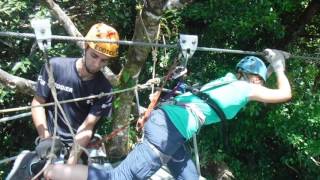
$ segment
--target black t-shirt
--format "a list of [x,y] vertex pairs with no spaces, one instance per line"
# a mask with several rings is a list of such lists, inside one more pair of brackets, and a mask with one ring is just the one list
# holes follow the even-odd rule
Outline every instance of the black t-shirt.
[[[57,90],[57,97],[59,101],[83,97],[105,93],[112,92],[112,88],[110,83],[100,71],[95,76],[92,80],[82,81],[76,69],[76,62],[78,58],[59,58],[53,58],[49,61],[52,67],[56,90]],[[112,109],[112,95],[99,98],[90,99],[81,101],[61,104],[66,115],[67,119],[70,123],[74,133],[76,134],[76,132],[79,127],[84,121],[88,114],[91,114],[97,116],[111,116]],[[44,65],[39,75],[37,85],[37,96],[43,97],[48,102],[54,102],[50,89],[48,86],[48,74]],[[58,111],[57,130],[57,135],[64,141],[68,143],[73,142],[72,135],[69,130],[68,126],[65,122],[60,110]],[[46,111],[49,133],[53,134],[54,126],[54,106],[49,106]]]

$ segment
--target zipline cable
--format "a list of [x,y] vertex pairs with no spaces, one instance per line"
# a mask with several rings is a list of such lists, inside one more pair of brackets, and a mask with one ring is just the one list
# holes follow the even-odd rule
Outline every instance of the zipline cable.
[[7,159],[0,160],[0,164],[7,163],[16,159],[18,157],[16,156],[12,156],[14,157],[5,158]]
[[[19,156],[17,155],[15,156],[14,156],[0,160],[0,164],[7,163],[11,161],[13,161]],[[32,151],[33,154],[35,151]]]
[[[108,93],[101,93],[97,95],[92,95],[85,97],[77,98],[61,101],[60,102],[61,104],[73,102],[76,102],[90,99],[102,97],[110,95],[117,94],[129,91],[132,91],[138,88],[138,90],[147,89],[153,83],[149,80],[147,83],[140,85],[139,84],[135,86],[128,88],[115,91]],[[32,109],[30,108],[43,107],[52,106],[56,103],[52,102],[51,103],[47,103],[39,105],[33,106],[27,106],[15,108],[12,108],[0,110],[0,113],[4,113],[18,111]]]
[[[52,34],[51,39],[59,40],[74,41],[96,42],[116,43],[121,45],[138,46],[148,46],[164,48],[178,48],[180,47],[176,44],[163,44],[147,42],[142,42],[132,41],[122,40],[116,41],[104,39],[89,39],[82,37],[63,36],[59,35],[53,35]],[[227,49],[217,48],[201,47],[197,47],[196,50],[199,51],[206,51],[220,53],[224,53],[243,54],[250,55],[263,56],[266,54],[262,52],[250,51],[239,50]],[[20,38],[36,38],[36,35],[32,33],[27,33],[7,32],[0,32],[0,36],[12,36]],[[307,60],[320,60],[320,58],[318,57],[306,56],[295,55],[291,55],[290,58],[304,59]]]
[[[123,40],[116,41],[112,40],[104,39],[91,39],[93,38],[88,39],[83,37],[62,36],[58,35],[53,35],[52,34],[51,39],[59,40],[74,41],[96,42],[97,42],[116,43],[121,45],[125,45],[146,46],[150,46],[166,48],[176,48],[178,47],[176,44],[172,45],[167,45],[156,43],[138,42]],[[36,38],[36,35],[32,33],[25,33],[7,32],[0,32],[0,36],[13,36],[23,38]]]
[[0,123],[1,123],[17,119],[29,116],[31,116],[31,112],[26,112],[28,113],[24,113],[17,115],[16,115],[9,117],[5,117],[0,119]]

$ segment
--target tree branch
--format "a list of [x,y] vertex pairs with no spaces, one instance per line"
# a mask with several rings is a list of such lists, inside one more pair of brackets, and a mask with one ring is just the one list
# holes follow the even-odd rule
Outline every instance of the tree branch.
[[[71,20],[66,14],[60,7],[58,4],[57,4],[52,0],[45,0],[46,2],[47,7],[48,7],[53,15],[58,19],[60,23],[62,23],[65,29],[68,33],[70,35],[76,37],[83,37],[83,36],[78,30],[74,24]],[[82,50],[84,46],[83,47],[84,42],[80,41],[77,41],[77,44]]]
[[15,76],[8,73],[0,69],[0,82],[5,86],[15,90],[21,93],[31,95],[35,94],[36,84],[35,82],[30,80]]

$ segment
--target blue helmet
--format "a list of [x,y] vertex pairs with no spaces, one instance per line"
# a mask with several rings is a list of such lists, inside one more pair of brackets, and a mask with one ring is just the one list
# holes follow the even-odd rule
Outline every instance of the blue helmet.
[[247,56],[240,60],[240,61],[236,66],[236,68],[237,72],[241,72],[255,74],[259,76],[266,82],[267,77],[267,70],[266,66],[262,60],[254,56]]

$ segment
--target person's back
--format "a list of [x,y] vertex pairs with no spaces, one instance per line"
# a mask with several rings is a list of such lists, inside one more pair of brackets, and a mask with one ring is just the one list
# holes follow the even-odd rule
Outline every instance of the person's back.
[[[190,139],[194,133],[198,131],[201,126],[219,122],[221,121],[217,113],[210,107],[206,101],[202,99],[198,96],[191,92],[188,92],[181,95],[175,97],[175,104],[164,105],[160,107],[167,114],[170,119],[174,119],[173,123],[184,136],[185,138]],[[227,119],[231,119],[247,104],[249,95],[251,88],[246,81],[239,81],[234,74],[230,73],[223,77],[208,83],[203,86],[200,91],[207,94],[210,98],[216,102],[226,116]]]

